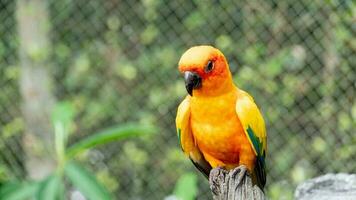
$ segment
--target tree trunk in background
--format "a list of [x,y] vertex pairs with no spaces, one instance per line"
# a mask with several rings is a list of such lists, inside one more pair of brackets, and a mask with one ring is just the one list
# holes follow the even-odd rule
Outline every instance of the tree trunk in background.
[[53,132],[50,117],[52,105],[54,104],[54,98],[51,92],[51,77],[49,73],[49,57],[51,48],[48,34],[49,32],[49,25],[47,7],[47,0],[18,0],[16,9],[19,39],[20,46],[19,50],[19,54],[21,65],[21,70],[20,87],[23,100],[23,110],[26,126],[25,133],[23,139],[23,147],[26,154],[26,158],[25,163],[27,172],[29,177],[35,179],[39,179],[50,173],[53,169],[55,165],[53,158]]

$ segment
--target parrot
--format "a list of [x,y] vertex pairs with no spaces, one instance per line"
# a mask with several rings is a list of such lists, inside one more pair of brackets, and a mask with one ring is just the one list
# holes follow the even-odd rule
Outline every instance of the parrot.
[[234,84],[227,60],[222,52],[213,46],[203,45],[199,46],[194,46],[185,51],[179,60],[178,67],[179,71],[184,77],[185,87],[188,94],[179,105],[175,119],[178,138],[181,148],[184,153],[192,162],[196,168],[200,171],[208,178],[211,169],[219,167],[230,170],[242,165],[246,166],[247,170],[251,176],[253,183],[263,190],[266,183],[266,166],[265,162],[267,146],[267,134],[264,119],[252,96]]

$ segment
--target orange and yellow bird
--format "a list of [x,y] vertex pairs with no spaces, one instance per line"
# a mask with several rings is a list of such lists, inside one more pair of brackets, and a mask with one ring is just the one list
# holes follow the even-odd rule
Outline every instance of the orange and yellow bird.
[[264,120],[253,98],[246,92],[234,85],[229,67],[225,57],[222,52],[211,46],[196,46],[187,50],[180,59],[179,64],[179,71],[184,74],[185,86],[188,94],[178,107],[176,119],[176,124],[179,141],[183,151],[200,171],[208,177],[212,168],[221,167],[225,168],[229,170],[241,165],[245,165],[252,176],[255,183],[262,189],[266,183],[265,160],[267,144],[267,138]]

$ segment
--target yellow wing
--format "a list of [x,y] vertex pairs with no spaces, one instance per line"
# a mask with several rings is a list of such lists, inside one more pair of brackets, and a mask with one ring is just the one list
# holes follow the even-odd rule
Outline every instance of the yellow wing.
[[178,137],[181,147],[184,153],[190,158],[193,163],[202,173],[208,177],[210,172],[211,168],[210,164],[206,161],[195,142],[191,128],[190,121],[190,96],[187,96],[178,107],[176,119],[176,125]]
[[259,184],[263,186],[265,185],[266,179],[265,160],[267,148],[267,137],[264,119],[253,99],[247,92],[238,89],[237,96],[236,108],[236,112],[241,123],[244,129],[244,131],[256,155],[256,159],[255,172],[256,172]]

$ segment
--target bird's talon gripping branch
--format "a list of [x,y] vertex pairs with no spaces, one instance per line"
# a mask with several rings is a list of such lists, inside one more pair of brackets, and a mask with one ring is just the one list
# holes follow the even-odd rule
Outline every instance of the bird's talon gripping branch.
[[246,167],[242,165],[243,166],[236,167],[238,168],[233,169],[231,173],[233,177],[236,177],[237,175],[237,179],[238,178],[236,182],[239,183],[241,183],[242,179],[247,175],[248,175],[247,169]]

